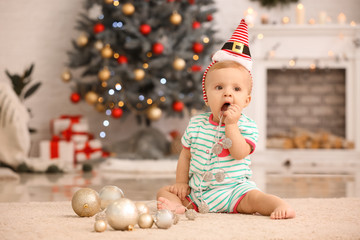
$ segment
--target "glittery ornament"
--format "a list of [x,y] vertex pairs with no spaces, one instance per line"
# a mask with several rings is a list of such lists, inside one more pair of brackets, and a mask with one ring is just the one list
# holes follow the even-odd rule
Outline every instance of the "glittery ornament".
[[222,144],[216,143],[215,144],[212,149],[212,153],[216,155],[218,155],[222,152],[223,148],[221,145]]
[[225,174],[223,169],[220,169],[219,172],[216,173],[215,176],[216,181],[220,183],[220,182],[224,181],[225,177]]
[[101,81],[105,81],[109,79],[111,77],[111,73],[109,69],[107,68],[109,67],[105,67],[99,71],[98,76]]
[[75,193],[72,198],[72,207],[76,214],[81,217],[90,217],[94,215],[100,211],[100,198],[98,194],[95,190],[88,188],[82,188]]
[[209,212],[209,206],[203,201],[201,201],[200,205],[198,207],[200,213],[204,214]]
[[129,225],[133,226],[138,223],[138,211],[135,204],[129,199],[125,198],[121,198],[108,206],[105,212],[106,212],[107,220],[109,224],[113,229],[118,230],[129,230]]
[[134,78],[136,81],[140,81],[144,79],[145,75],[145,71],[142,69],[136,69],[132,72],[134,73]]
[[139,216],[138,224],[140,228],[151,228],[153,226],[154,220],[152,216],[148,213],[144,213]]
[[114,186],[108,185],[110,186],[105,186],[100,190],[99,195],[99,196],[101,200],[101,209],[104,209],[109,205],[117,200],[124,197],[124,194],[122,190],[116,186]]
[[173,214],[170,210],[164,209],[162,209],[157,211],[155,216],[154,219],[155,224],[158,228],[163,229],[167,229],[171,227],[173,223],[173,218],[174,218]]
[[149,208],[145,203],[141,202],[136,202],[135,204],[138,210],[139,214],[139,215],[144,213],[148,213],[150,212]]
[[224,149],[228,149],[231,148],[232,144],[232,140],[229,138],[224,138],[224,141],[223,139],[222,144]]
[[211,181],[213,178],[213,174],[210,172],[205,172],[203,176],[203,179],[206,181]]
[[193,209],[187,209],[185,213],[186,218],[189,220],[195,220],[196,216],[196,211]]
[[107,223],[103,220],[97,220],[94,224],[94,230],[97,232],[101,232],[105,231],[107,227]]
[[162,110],[156,106],[151,106],[147,111],[147,116],[151,121],[155,121],[160,119],[162,115]]
[[88,41],[88,37],[84,34],[80,35],[77,39],[76,42],[79,47],[85,47],[83,46],[87,45]]

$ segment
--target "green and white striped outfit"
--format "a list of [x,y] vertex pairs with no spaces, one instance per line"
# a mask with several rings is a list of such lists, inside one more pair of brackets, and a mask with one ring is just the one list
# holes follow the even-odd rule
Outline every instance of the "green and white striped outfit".
[[[224,149],[222,153],[217,156],[211,152],[213,146],[216,141],[215,136],[219,125],[212,120],[213,115],[210,113],[206,113],[191,118],[190,122],[182,138],[183,147],[190,149],[191,155],[189,174],[189,184],[191,191],[187,198],[196,204],[195,209],[203,200],[209,207],[211,212],[236,212],[236,208],[243,196],[249,191],[257,188],[254,182],[248,180],[252,177],[252,172],[250,168],[251,162],[249,155],[243,159],[238,160],[231,157],[228,150]],[[242,114],[238,122],[238,125],[241,133],[254,151],[258,138],[258,130],[254,121]],[[214,177],[209,181],[204,181],[202,175],[208,171],[214,175],[222,168],[225,172],[225,180],[219,183]],[[218,136],[222,139],[225,137],[225,125],[223,124],[220,128]]]

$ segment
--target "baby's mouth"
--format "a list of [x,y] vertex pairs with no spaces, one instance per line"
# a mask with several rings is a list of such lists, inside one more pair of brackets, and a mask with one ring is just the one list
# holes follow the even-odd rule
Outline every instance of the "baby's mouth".
[[227,111],[227,110],[230,105],[230,103],[223,103],[225,104],[221,107],[221,111],[223,112]]

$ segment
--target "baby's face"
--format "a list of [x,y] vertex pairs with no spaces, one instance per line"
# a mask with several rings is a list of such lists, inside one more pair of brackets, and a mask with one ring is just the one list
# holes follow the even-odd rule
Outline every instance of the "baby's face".
[[222,68],[220,69],[216,69],[209,72],[206,77],[205,84],[205,89],[208,101],[208,105],[213,113],[213,119],[215,122],[219,122],[219,117],[222,112],[226,111],[229,105],[234,104],[238,105],[241,109],[245,108],[251,101],[251,97],[249,92],[250,84],[250,74],[246,70],[237,68]]

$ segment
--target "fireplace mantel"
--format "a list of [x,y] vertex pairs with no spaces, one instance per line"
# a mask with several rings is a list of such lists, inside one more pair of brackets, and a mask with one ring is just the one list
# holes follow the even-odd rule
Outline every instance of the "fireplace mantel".
[[[253,62],[253,68],[252,73],[254,81],[254,87],[251,106],[246,111],[258,124],[260,135],[258,146],[258,151],[269,151],[266,148],[266,121],[267,111],[266,107],[267,79],[267,69],[298,68],[309,68],[311,64],[315,64],[319,68],[341,68],[346,70],[346,138],[355,143],[355,152],[360,152],[360,72],[360,27],[356,26],[340,25],[332,24],[334,25],[265,25],[254,27],[249,29],[249,35],[250,46]],[[295,60],[296,64],[293,66],[288,65],[290,60]]]

